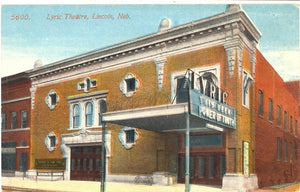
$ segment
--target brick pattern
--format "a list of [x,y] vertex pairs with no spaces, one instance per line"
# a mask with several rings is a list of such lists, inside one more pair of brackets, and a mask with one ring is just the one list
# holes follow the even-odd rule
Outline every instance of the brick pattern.
[[[258,177],[260,187],[280,184],[299,180],[299,174],[300,170],[299,163],[299,159],[296,154],[299,147],[299,138],[295,137],[295,129],[291,134],[290,127],[290,116],[293,116],[293,121],[298,120],[299,115],[298,112],[298,102],[285,86],[285,84],[281,78],[261,54],[258,50],[257,52],[256,79],[256,101],[255,99],[256,106],[255,110],[256,118],[255,117],[256,125],[256,138],[255,142],[256,146],[255,154],[256,164],[256,170]],[[261,117],[258,113],[258,90],[263,92],[263,109],[264,113]],[[269,122],[269,98],[273,99],[273,120]],[[282,115],[280,126],[277,126],[277,105],[281,106]],[[277,160],[277,140],[278,136],[281,140],[281,153],[280,160]],[[287,131],[284,130],[284,111],[288,111],[288,122]],[[287,161],[284,160],[284,141],[287,141]],[[290,159],[290,144],[293,143],[292,162]],[[293,129],[295,128],[293,122]],[[298,128],[298,134],[299,132],[299,126]]]

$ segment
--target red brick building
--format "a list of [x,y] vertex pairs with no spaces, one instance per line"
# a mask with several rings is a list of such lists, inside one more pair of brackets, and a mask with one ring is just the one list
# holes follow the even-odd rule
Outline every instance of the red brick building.
[[255,163],[256,171],[258,176],[259,186],[268,186],[291,182],[300,179],[299,152],[300,143],[299,140],[299,130],[298,121],[299,113],[298,109],[299,103],[299,81],[294,81],[285,83],[279,75],[259,52],[257,50],[257,54],[255,93],[256,100],[255,115],[255,143],[256,147],[255,152],[256,165]]
[[15,172],[16,174],[21,171],[25,171],[29,168],[30,154],[30,147],[31,105],[31,95],[30,90],[31,84],[30,80],[25,72],[1,78],[2,80],[1,95],[2,103],[1,101],[2,113],[1,135],[2,149],[2,157],[1,161],[2,165],[2,172]]

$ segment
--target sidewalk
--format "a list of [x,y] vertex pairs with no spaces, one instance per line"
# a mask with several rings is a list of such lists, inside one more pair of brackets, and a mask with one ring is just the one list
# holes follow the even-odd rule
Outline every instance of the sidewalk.
[[[37,191],[41,192],[45,191],[67,192],[100,192],[100,182],[86,181],[62,181],[64,180],[56,181],[46,181],[40,180],[36,181],[33,179],[24,178],[16,177],[2,177],[1,183],[3,192],[8,191],[15,191],[19,190],[32,191]],[[106,192],[184,192],[185,186],[184,184],[178,184],[170,186],[150,185],[124,183],[106,182]],[[191,185],[191,192],[221,192],[221,188],[215,186],[195,185]]]
[[[100,192],[100,182],[86,181],[65,181],[61,180],[57,181],[48,181],[40,180],[36,181],[33,179],[18,177],[2,177],[1,182],[3,192],[14,191],[46,192]],[[185,186],[184,184],[177,184],[169,186],[153,185],[151,186],[149,185],[125,183],[107,182],[106,185],[106,192],[184,192]],[[300,182],[297,182],[278,186],[270,187],[262,189],[252,190],[249,192],[300,192]],[[221,187],[215,186],[200,185],[192,184],[190,192],[222,192]]]

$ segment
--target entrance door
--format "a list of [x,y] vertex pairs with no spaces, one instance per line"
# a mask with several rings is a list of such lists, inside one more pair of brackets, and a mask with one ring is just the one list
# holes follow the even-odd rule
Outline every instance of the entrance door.
[[[226,169],[225,166],[226,165],[225,160],[225,155],[222,153],[192,153],[190,156],[190,183],[200,184],[217,185],[221,185],[222,183],[222,179]],[[184,154],[183,154],[179,156],[178,182],[185,182],[185,158]]]
[[100,181],[101,161],[101,147],[99,146],[86,146],[82,147],[72,147],[71,150],[71,180],[85,180],[96,181]]

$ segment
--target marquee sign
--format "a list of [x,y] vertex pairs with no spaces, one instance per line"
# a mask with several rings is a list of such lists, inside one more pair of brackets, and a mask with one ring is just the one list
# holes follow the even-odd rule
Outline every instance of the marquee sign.
[[64,158],[62,159],[35,159],[35,169],[40,169],[57,170],[65,170],[66,164],[66,159]]
[[[191,112],[192,115],[198,116],[209,121],[214,122],[227,127],[231,128],[235,128],[236,126],[236,115],[235,108],[234,108],[211,97],[205,95],[201,93],[201,91],[196,89],[192,89],[191,91],[190,89]],[[225,93],[223,93],[223,95],[228,95]]]

